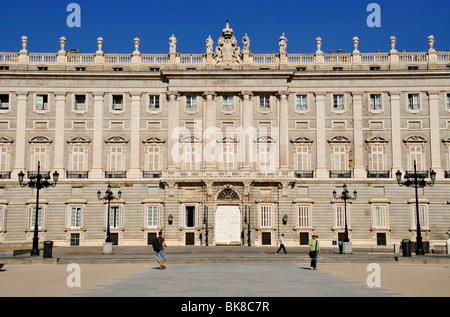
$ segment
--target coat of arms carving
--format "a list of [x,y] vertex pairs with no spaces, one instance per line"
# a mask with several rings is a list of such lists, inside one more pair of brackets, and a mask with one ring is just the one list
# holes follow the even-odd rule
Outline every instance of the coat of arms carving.
[[213,59],[217,65],[227,65],[242,64],[242,54],[238,45],[237,47],[237,41],[233,33],[233,29],[230,28],[228,22],[222,32],[222,37],[218,39],[218,45],[213,55]]

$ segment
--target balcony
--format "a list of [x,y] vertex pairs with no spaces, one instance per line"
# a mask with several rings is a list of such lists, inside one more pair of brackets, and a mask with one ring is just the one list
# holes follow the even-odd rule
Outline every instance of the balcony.
[[[38,171],[28,171],[27,174],[28,179],[36,178],[38,174]],[[46,179],[50,179],[50,171],[40,171],[41,176]]]
[[88,178],[88,171],[67,171],[66,174],[66,178],[75,179],[83,179]]
[[10,179],[11,177],[11,172],[5,171],[0,171],[0,179]]
[[301,170],[299,171],[295,171],[294,174],[296,178],[312,178],[314,177],[314,173],[313,171],[309,171]]
[[126,171],[105,171],[105,178],[126,178]]
[[390,171],[367,171],[367,178],[389,178],[390,176]]
[[143,171],[143,178],[161,178],[162,174],[161,171]]
[[[429,177],[429,171],[417,171],[418,178],[420,178],[424,179]],[[405,175],[404,178],[414,178],[414,171],[405,171]]]
[[329,171],[329,177],[332,178],[351,178],[352,176],[352,175],[351,171]]

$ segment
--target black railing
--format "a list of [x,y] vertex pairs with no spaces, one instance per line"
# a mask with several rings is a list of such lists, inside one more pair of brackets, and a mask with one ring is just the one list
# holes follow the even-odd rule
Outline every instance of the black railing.
[[0,171],[0,179],[10,179],[11,177],[11,172],[5,171]]
[[329,171],[329,177],[332,178],[351,178],[352,176],[352,175],[351,171]]
[[66,174],[66,178],[88,178],[88,171],[67,171]]
[[390,171],[367,171],[367,178],[389,178],[390,176]]
[[105,178],[126,178],[126,171],[105,171]]
[[[27,176],[30,180],[30,178],[36,178],[38,174],[38,171],[29,171],[27,172]],[[50,171],[40,171],[41,176],[46,179],[50,179]]]
[[305,171],[301,170],[299,171],[295,171],[294,174],[296,178],[313,178],[314,176],[314,172],[312,171]]
[[162,174],[161,171],[143,171],[143,178],[161,178]]
[[[421,178],[428,178],[429,176],[429,171],[417,171],[418,177]],[[405,178],[414,178],[414,171],[405,171]]]

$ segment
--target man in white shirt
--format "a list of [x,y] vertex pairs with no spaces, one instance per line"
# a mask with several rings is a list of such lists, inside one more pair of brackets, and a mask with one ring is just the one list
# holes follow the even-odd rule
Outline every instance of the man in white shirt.
[[279,241],[280,246],[276,252],[277,255],[278,253],[281,249],[283,249],[284,253],[287,254],[286,250],[284,246],[284,234],[282,234]]

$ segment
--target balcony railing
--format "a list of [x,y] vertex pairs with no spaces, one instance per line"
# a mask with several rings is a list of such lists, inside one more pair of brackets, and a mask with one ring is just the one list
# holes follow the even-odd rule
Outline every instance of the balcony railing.
[[161,178],[162,174],[161,171],[143,171],[143,178]]
[[294,174],[296,178],[313,178],[314,176],[314,172],[312,171],[307,171],[301,170],[299,171],[295,171]]
[[66,174],[66,178],[72,178],[70,179],[79,178],[88,178],[88,171],[67,171]]
[[126,171],[105,171],[105,178],[126,178]]
[[10,179],[11,177],[11,172],[7,171],[0,171],[0,179]]
[[[32,178],[36,178],[38,174],[38,171],[29,171],[27,172],[27,176],[30,180]],[[41,176],[46,179],[50,179],[50,171],[40,171]]]
[[332,178],[351,178],[352,176],[352,175],[351,171],[329,171],[329,177]]
[[[429,176],[429,171],[417,171],[417,174],[419,178],[428,178]],[[405,171],[405,178],[414,178],[414,171]]]
[[390,171],[367,171],[367,178],[389,178],[390,176]]

